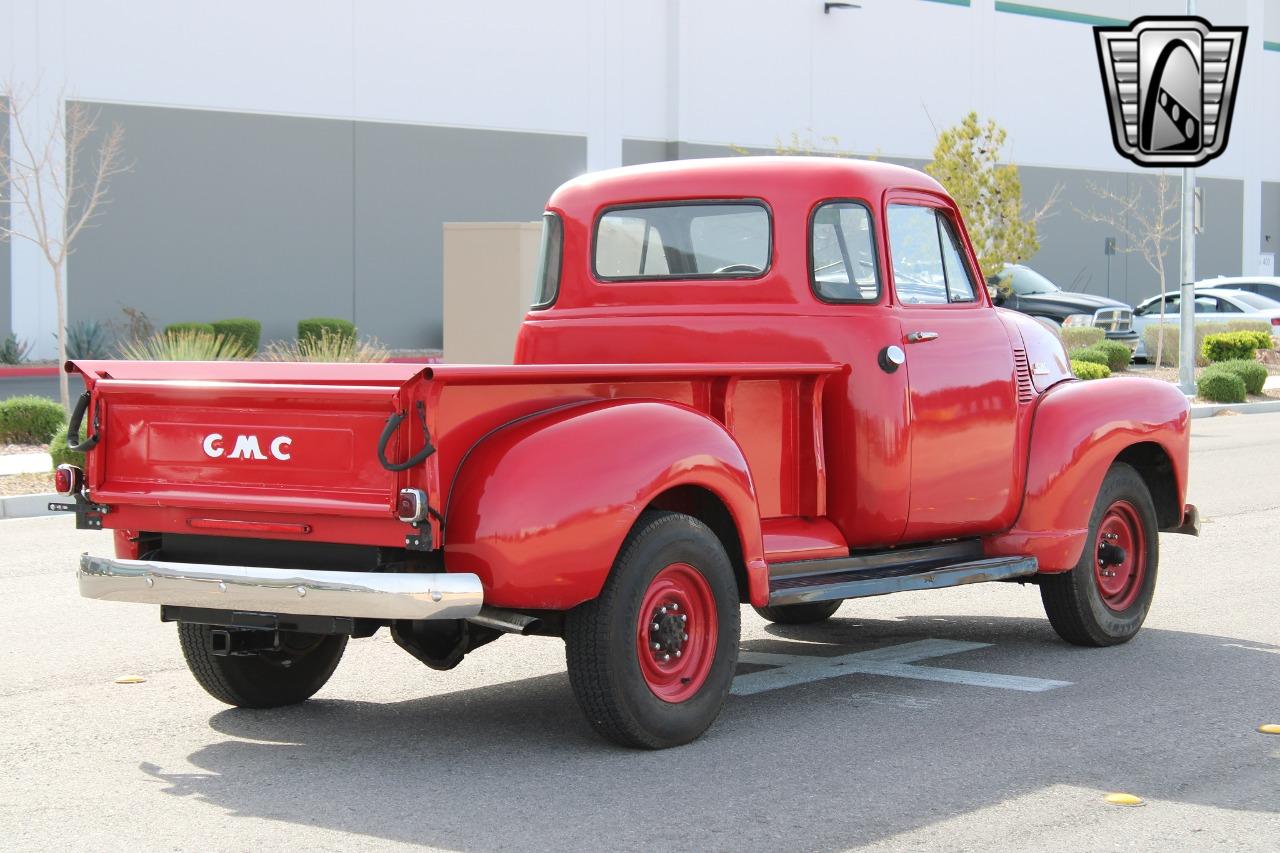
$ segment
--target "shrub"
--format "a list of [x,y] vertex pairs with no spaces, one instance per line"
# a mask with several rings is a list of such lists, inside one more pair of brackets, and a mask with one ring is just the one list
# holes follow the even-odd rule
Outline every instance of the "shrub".
[[10,334],[0,340],[0,364],[17,365],[25,362],[30,351],[30,344],[17,338],[15,334]]
[[46,398],[27,395],[0,401],[0,441],[27,444],[44,444],[66,420],[66,413],[60,404]]
[[107,326],[97,321],[81,321],[66,327],[66,354],[68,359],[101,359],[107,357],[109,346],[109,332]]
[[319,338],[323,330],[327,330],[332,336],[349,338],[354,340],[356,336],[356,326],[350,321],[339,318],[316,317],[298,321],[297,336],[300,342],[307,338]]
[[1197,393],[1199,397],[1215,402],[1224,403],[1240,403],[1246,400],[1246,387],[1244,381],[1238,376],[1233,373],[1216,368],[1205,370],[1197,381]]
[[1202,344],[1201,353],[1209,363],[1235,360],[1253,360],[1257,349],[1270,349],[1270,336],[1251,331],[1238,331],[1236,332],[1222,332],[1207,335]]
[[166,332],[141,340],[130,341],[120,347],[120,357],[126,359],[168,361],[205,361],[246,359],[255,354],[243,346],[239,340],[225,338],[224,336],[200,331],[184,331],[174,333]]
[[1071,360],[1071,366],[1072,370],[1076,377],[1083,380],[1103,379],[1111,376],[1111,371],[1105,364],[1089,361]]
[[[54,434],[49,443],[49,453],[52,459],[52,464],[54,469],[61,464],[71,464],[83,469],[85,462],[85,454],[70,450],[67,446],[67,439],[68,425],[64,423]],[[78,440],[84,437],[78,435]]]
[[1253,360],[1231,360],[1216,363],[1207,368],[1205,372],[1214,371],[1222,371],[1234,374],[1244,382],[1247,393],[1252,394],[1261,394],[1269,373],[1265,366]]
[[1102,353],[1108,357],[1108,366],[1113,371],[1122,371],[1126,369],[1132,357],[1132,352],[1128,346],[1118,341],[1111,341],[1105,340],[1090,348]]
[[1060,332],[1060,337],[1068,350],[1091,347],[1103,341],[1105,336],[1104,329],[1086,326],[1077,327],[1061,327]]
[[[1179,366],[1179,350],[1180,328],[1176,323],[1164,323],[1164,348],[1162,362],[1163,366]],[[1207,335],[1221,330],[1221,326],[1216,324],[1198,323],[1195,328],[1195,351],[1198,365],[1202,366],[1207,363],[1204,359],[1202,351],[1203,341]],[[1154,363],[1156,358],[1156,340],[1161,326],[1156,322],[1143,329],[1143,341],[1148,361]]]
[[1072,361],[1089,362],[1110,367],[1111,358],[1108,354],[1099,348],[1090,347],[1074,350],[1069,352],[1069,357]]
[[216,321],[211,324],[215,334],[220,334],[229,339],[239,340],[250,351],[255,353],[259,350],[261,335],[261,323],[257,320],[246,318],[232,318]]
[[[1231,320],[1226,323],[1225,328],[1228,332],[1245,331],[1260,332],[1270,340],[1273,332],[1273,327],[1267,321],[1261,320]],[[1268,348],[1271,346],[1269,342]]]
[[180,322],[166,325],[163,330],[164,334],[174,334],[186,332],[200,332],[211,335],[215,334],[215,330],[212,324],[195,322]]
[[307,335],[294,342],[275,341],[267,345],[263,356],[270,361],[337,362],[365,363],[386,361],[390,353],[374,338],[359,341],[342,333],[338,333],[322,328],[316,336]]

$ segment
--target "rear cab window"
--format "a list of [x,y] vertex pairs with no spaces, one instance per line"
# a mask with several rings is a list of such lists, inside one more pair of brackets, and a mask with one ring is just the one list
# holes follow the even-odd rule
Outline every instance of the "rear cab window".
[[593,237],[592,262],[595,276],[602,281],[651,281],[665,279],[750,279],[763,277],[772,261],[772,224],[768,209],[761,201],[724,201],[671,202],[621,206],[608,209],[598,219]]
[[532,309],[543,309],[551,306],[557,298],[561,274],[563,257],[563,225],[559,215],[549,211],[543,214],[543,226],[537,270],[535,276],[534,292]]

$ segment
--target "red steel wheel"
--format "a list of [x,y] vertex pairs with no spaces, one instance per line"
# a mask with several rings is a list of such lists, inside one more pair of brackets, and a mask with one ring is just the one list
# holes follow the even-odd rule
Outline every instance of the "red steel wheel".
[[705,682],[715,657],[717,642],[717,610],[714,595],[706,578],[687,563],[677,562],[664,567],[651,581],[639,608],[636,629],[637,636],[636,649],[645,682],[654,695],[666,702],[680,703],[697,694]]
[[1149,488],[1137,470],[1122,461],[1112,464],[1102,483],[1089,520],[1089,533],[1076,565],[1069,571],[1046,574],[1038,579],[1045,611],[1055,631],[1066,641],[1081,646],[1108,646],[1128,641],[1140,630],[1151,605],[1158,574],[1159,543],[1157,515]]
[[1112,611],[1123,612],[1133,604],[1143,586],[1146,567],[1146,546],[1144,530],[1137,510],[1128,500],[1117,500],[1107,508],[1098,526],[1094,552],[1094,574],[1103,603]]

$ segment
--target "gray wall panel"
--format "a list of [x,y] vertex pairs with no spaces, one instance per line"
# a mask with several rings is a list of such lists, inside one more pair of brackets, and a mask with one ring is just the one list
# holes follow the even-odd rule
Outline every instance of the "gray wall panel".
[[244,315],[262,320],[264,340],[293,337],[298,318],[318,315],[352,317],[352,130],[349,122],[279,116],[102,104],[101,128],[117,121],[124,129],[124,151],[135,168],[112,183],[111,202],[98,226],[83,233],[68,268],[70,320],[119,318],[123,305],[143,310],[158,326],[174,321],[206,321]]
[[1242,271],[1243,223],[1243,182],[1239,180],[1198,178],[1196,183],[1202,194],[1203,231],[1196,238],[1196,271],[1198,279],[1220,276],[1240,276]]
[[554,187],[585,169],[586,146],[584,137],[460,129],[135,106],[102,105],[102,127],[118,122],[125,128],[125,154],[136,166],[112,185],[112,203],[97,227],[84,233],[68,270],[71,319],[117,320],[124,305],[144,310],[157,324],[247,316],[262,320],[264,340],[292,338],[299,318],[319,315],[345,317],[392,347],[438,347],[441,343],[442,224],[446,221],[535,220]]
[[584,137],[375,123],[356,124],[355,199],[356,320],[362,331],[399,346],[434,347],[442,346],[442,224],[448,221],[529,221],[539,218],[549,195],[560,184],[586,170],[586,142]]
[[677,144],[672,142],[658,140],[624,139],[622,145],[622,164],[626,166],[678,159]]
[[[1262,182],[1262,223],[1260,243],[1260,251],[1274,253],[1280,255],[1280,182]],[[1276,268],[1280,274],[1280,261]]]
[[[9,240],[0,240],[0,339],[12,332],[12,314],[11,253]],[[0,97],[0,127],[0,151],[8,151],[8,135],[7,100]],[[7,187],[0,186],[0,224],[7,224],[9,212],[8,195]]]

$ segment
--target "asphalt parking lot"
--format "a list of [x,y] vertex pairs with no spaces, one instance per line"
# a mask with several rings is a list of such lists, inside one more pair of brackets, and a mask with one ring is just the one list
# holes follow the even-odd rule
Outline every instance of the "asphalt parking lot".
[[[6,607],[0,626],[0,757],[0,815],[6,849],[246,850],[251,849],[645,850],[1275,850],[1280,847],[1280,736],[1257,733],[1259,723],[1280,723],[1280,414],[1203,419],[1194,425],[1191,497],[1206,518],[1201,538],[1165,535],[1156,601],[1144,631],[1126,646],[1095,651],[1066,646],[1050,630],[1033,587],[993,584],[848,602],[826,626],[773,627],[744,610],[744,668],[721,718],[705,737],[685,748],[655,753],[623,751],[598,740],[577,714],[558,640],[507,638],[481,649],[451,673],[431,672],[394,646],[385,634],[354,642],[328,686],[304,706],[270,711],[230,710],[208,697],[185,671],[173,626],[160,623],[154,607],[82,601],[71,573],[80,551],[110,549],[106,534],[74,531],[70,518],[0,521],[0,587]],[[1132,792],[1148,801],[1141,809],[1105,805],[1106,791]],[[142,684],[113,683],[129,673],[146,677]]]

